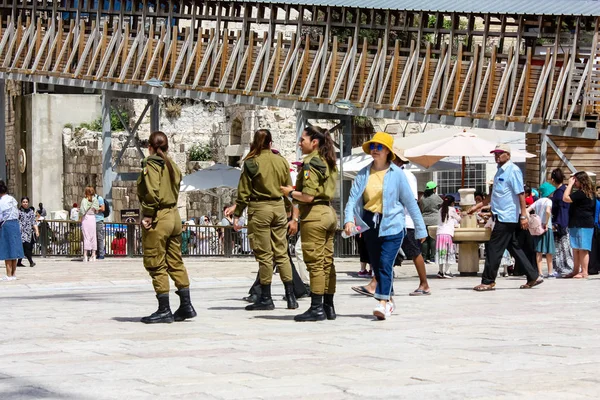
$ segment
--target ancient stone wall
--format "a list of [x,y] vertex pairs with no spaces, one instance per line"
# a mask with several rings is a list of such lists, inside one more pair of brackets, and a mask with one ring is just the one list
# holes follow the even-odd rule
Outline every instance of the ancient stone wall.
[[6,153],[7,185],[9,193],[17,193],[17,184],[16,177],[19,172],[18,165],[18,150],[15,123],[16,116],[15,109],[16,100],[21,91],[22,82],[7,80],[5,87],[6,100],[5,109],[5,139]]
[[[180,106],[179,115],[172,115],[172,99],[167,99],[169,104],[162,100],[161,109],[160,129],[169,137],[169,154],[185,175],[209,166],[216,162],[237,166],[249,148],[253,132],[260,128],[270,129],[273,135],[274,147],[278,149],[291,161],[295,160],[295,110],[248,106],[225,106],[219,103],[176,100]],[[77,127],[64,128],[64,205],[67,210],[75,203],[80,203],[86,184],[94,185],[98,192],[102,192],[102,171],[101,134]],[[235,199],[235,189],[220,188],[206,192],[181,193],[178,206],[183,219],[198,218],[204,215],[219,216],[220,207],[231,204]],[[117,221],[120,209],[135,209],[139,207],[135,182],[117,182],[113,186],[113,215]],[[139,172],[141,159],[136,149],[132,147],[126,150],[117,168],[118,172]],[[209,146],[212,150],[211,162],[190,162],[190,149],[195,145]],[[126,132],[113,132],[112,145],[114,163],[127,138]],[[145,100],[133,100],[123,108],[132,110],[130,115],[131,125],[135,122],[145,106]],[[143,120],[138,131],[139,140],[143,142],[149,138],[150,130],[149,114]],[[229,134],[233,131],[239,131],[239,136],[233,137]]]

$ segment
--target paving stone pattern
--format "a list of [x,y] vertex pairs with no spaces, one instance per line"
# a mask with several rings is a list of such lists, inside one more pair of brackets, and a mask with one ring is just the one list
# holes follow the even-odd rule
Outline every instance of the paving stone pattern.
[[[195,320],[172,324],[144,325],[137,320],[157,308],[151,286],[140,259],[105,260],[87,264],[66,259],[44,259],[34,268],[19,268],[17,282],[0,282],[0,301],[2,336],[0,343],[0,400],[29,399],[347,399],[381,398],[386,399],[597,399],[600,392],[596,372],[600,365],[598,299],[599,280],[549,280],[534,290],[517,290],[524,280],[519,278],[499,278],[496,292],[478,293],[471,290],[479,278],[458,278],[443,281],[434,278],[435,266],[428,266],[433,295],[426,297],[408,297],[418,282],[411,264],[396,269],[395,283],[397,312],[388,321],[375,321],[371,314],[375,301],[354,293],[349,286],[368,283],[366,279],[354,278],[358,263],[352,259],[338,261],[337,320],[317,323],[295,323],[292,316],[308,307],[308,299],[300,299],[300,311],[285,310],[282,284],[276,276],[273,291],[277,309],[270,312],[245,312],[242,298],[256,273],[257,265],[249,260],[201,259],[186,262],[193,282],[192,299],[199,315]],[[173,309],[179,304],[175,294],[171,294]]]

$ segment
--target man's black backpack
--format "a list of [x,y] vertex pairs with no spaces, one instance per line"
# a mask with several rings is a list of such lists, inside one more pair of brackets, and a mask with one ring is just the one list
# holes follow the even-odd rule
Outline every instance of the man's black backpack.
[[105,218],[109,217],[111,211],[110,208],[108,201],[104,200],[104,204],[105,210],[104,208],[103,214]]

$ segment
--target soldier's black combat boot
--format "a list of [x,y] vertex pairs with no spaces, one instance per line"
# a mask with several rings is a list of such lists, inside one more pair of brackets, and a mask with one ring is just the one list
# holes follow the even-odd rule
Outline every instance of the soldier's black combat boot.
[[176,293],[180,298],[180,305],[173,315],[175,321],[185,321],[183,320],[194,318],[197,314],[191,302],[189,288],[179,289]]
[[332,294],[324,294],[323,308],[326,316],[328,320],[335,320],[336,318],[336,313],[335,311],[333,299],[334,295]]
[[303,314],[297,315],[294,318],[295,321],[303,322],[308,321],[322,321],[326,319],[326,315],[325,315],[322,302],[323,302],[323,295],[319,295],[312,293],[311,296],[311,305],[309,309],[305,312]]
[[274,310],[274,304],[271,297],[271,285],[261,285],[261,295],[257,301],[253,304],[246,306],[245,309],[249,311],[268,310]]
[[169,302],[169,293],[156,295],[159,305],[157,311],[150,315],[141,319],[141,322],[148,324],[157,323],[172,323],[174,320],[170,307]]
[[299,306],[295,296],[293,282],[286,282],[288,283],[284,283],[285,289],[285,295],[287,303],[287,309],[297,309]]

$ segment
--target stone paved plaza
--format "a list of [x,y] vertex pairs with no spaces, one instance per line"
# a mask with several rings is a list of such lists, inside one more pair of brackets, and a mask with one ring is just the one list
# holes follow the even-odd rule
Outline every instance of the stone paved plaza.
[[[353,275],[359,269],[355,260],[338,261],[337,320],[314,323],[295,323],[292,316],[308,307],[309,299],[301,299],[299,312],[284,309],[282,284],[275,278],[276,311],[246,313],[242,300],[258,267],[252,260],[197,259],[186,262],[193,282],[192,297],[199,317],[183,323],[144,325],[137,320],[156,309],[155,297],[140,259],[107,260],[90,264],[64,259],[40,259],[36,268],[18,268],[19,281],[0,283],[0,301],[2,336],[0,343],[0,399],[237,399],[354,399],[363,398],[406,399],[597,399],[600,393],[597,371],[600,367],[599,280],[548,280],[541,286],[530,291],[516,289],[525,280],[517,278],[499,278],[496,292],[476,293],[470,289],[480,280],[476,278],[435,279],[435,265],[428,270],[433,293],[430,297],[410,297],[406,294],[417,287],[413,265],[396,268],[397,311],[388,321],[375,321],[371,314],[375,301],[353,293],[349,287],[368,282]],[[178,299],[172,294],[172,306],[177,307]]]

